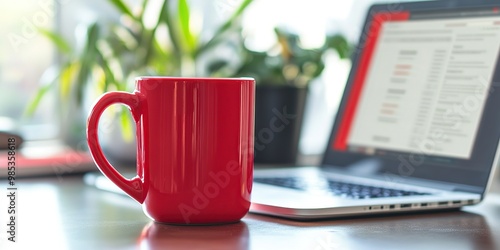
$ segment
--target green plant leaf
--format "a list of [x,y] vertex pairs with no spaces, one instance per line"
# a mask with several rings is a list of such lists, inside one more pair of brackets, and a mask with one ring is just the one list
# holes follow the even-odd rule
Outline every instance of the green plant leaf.
[[113,85],[118,88],[116,81],[116,78],[114,74],[109,65],[108,59],[104,57],[101,51],[97,48],[96,49],[96,53],[98,60],[99,58],[100,67],[103,71],[105,80],[104,83],[103,92],[107,92],[109,89],[109,85]]
[[254,0],[243,0],[243,1],[240,5],[227,21],[222,25],[219,28],[215,33],[214,36],[214,38],[218,37],[232,26],[238,17],[239,18],[244,11],[253,1]]
[[122,138],[127,142],[131,142],[133,139],[133,128],[131,119],[129,115],[129,110],[124,108],[122,108],[119,115],[120,116],[121,130],[122,134]]
[[327,47],[331,48],[335,50],[336,50],[339,55],[339,57],[343,59],[345,58],[349,58],[351,53],[352,48],[351,46],[344,36],[340,35],[334,35],[332,36],[328,36],[326,41]]
[[72,49],[69,44],[63,37],[56,33],[52,31],[45,29],[39,28],[38,30],[41,34],[47,38],[56,46],[59,51],[65,54],[70,54],[72,50]]
[[71,89],[72,82],[74,81],[75,77],[75,75],[79,72],[80,68],[80,63],[77,61],[73,62],[66,65],[61,69],[61,73],[59,79],[60,95],[63,101],[64,100],[68,100]]
[[186,0],[179,0],[178,5],[178,11],[180,28],[183,39],[184,37],[183,41],[187,49],[186,53],[190,54],[194,51],[195,47],[195,39],[190,29],[190,11],[189,6]]
[[228,65],[228,61],[220,59],[218,59],[214,61],[209,63],[207,67],[209,74],[220,71],[220,70]]
[[175,26],[173,23],[168,4],[170,2],[165,0],[160,10],[160,14],[157,22],[155,26],[149,35],[149,40],[146,42],[147,50],[143,63],[145,65],[149,65],[150,59],[153,55],[153,50],[155,49],[157,41],[155,39],[155,33],[160,24],[164,23],[167,27],[172,45],[173,49],[173,57],[169,58],[169,60],[174,61],[175,65],[180,65],[181,50],[179,43],[180,39],[175,31]]
[[[135,16],[133,14],[129,7],[121,0],[109,0],[109,2],[117,8],[121,13],[122,14],[130,17],[135,20],[139,19]],[[164,0],[166,1],[168,0]]]
[[56,81],[55,80],[50,83],[46,85],[39,87],[35,95],[31,100],[27,106],[24,112],[25,116],[32,116],[43,98],[54,85],[55,85]]
[[96,43],[99,37],[99,27],[97,23],[92,23],[87,29],[87,39],[84,50],[82,56],[80,60],[81,62],[80,69],[77,76],[75,84],[76,84],[76,103],[78,106],[82,103],[83,97],[83,93],[85,85],[90,83],[88,81],[94,64],[96,64],[96,49],[97,51]]
[[[171,51],[163,49],[162,47],[157,40],[155,40],[153,45],[154,45],[155,52],[150,64],[150,68],[155,69],[153,70],[157,72],[154,74],[167,75],[172,75],[172,70],[173,66],[171,65],[176,65],[176,61],[172,58],[176,58],[173,56]],[[150,74],[153,72],[149,73]]]
[[231,15],[232,16],[218,28],[210,40],[198,48],[198,49],[195,53],[195,57],[202,53],[208,49],[214,46],[218,43],[219,39],[221,39],[223,34],[232,27],[236,20],[237,19],[241,16],[244,11],[253,1],[254,0],[243,0],[243,1],[238,7],[235,12]]
[[139,15],[138,20],[142,21],[140,22],[143,23],[144,23],[143,17],[144,19],[145,10],[149,2],[149,0],[143,0],[141,6],[140,14]]
[[170,39],[172,43],[173,49],[176,54],[180,54],[181,48],[179,44],[179,40],[180,40],[176,32],[176,28],[172,19],[169,8],[168,3],[168,1],[165,1],[162,7],[161,13],[158,22],[157,27],[163,21],[166,25],[169,33]]

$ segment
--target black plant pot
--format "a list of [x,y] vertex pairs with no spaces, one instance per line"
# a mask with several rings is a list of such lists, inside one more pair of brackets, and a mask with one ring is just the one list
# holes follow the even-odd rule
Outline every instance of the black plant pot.
[[298,147],[307,93],[307,88],[300,88],[289,86],[272,86],[258,85],[256,89],[255,120],[255,163],[266,164],[291,164],[295,163],[298,155]]

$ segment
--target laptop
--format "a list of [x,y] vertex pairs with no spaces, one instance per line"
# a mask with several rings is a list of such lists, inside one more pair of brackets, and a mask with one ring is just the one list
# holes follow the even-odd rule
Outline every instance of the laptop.
[[498,163],[500,130],[499,50],[500,46],[500,1],[470,1],[454,0],[374,5],[369,9],[343,97],[325,151],[321,166],[312,166],[271,169],[256,169],[254,177],[251,212],[295,219],[313,219],[433,210],[454,209],[480,202],[492,181],[493,171]]

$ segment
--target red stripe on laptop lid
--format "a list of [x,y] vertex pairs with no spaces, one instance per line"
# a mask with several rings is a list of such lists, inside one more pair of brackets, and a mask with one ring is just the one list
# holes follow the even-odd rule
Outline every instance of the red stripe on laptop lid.
[[332,146],[333,150],[343,151],[347,150],[347,142],[355,113],[363,87],[370,65],[371,60],[380,32],[383,23],[389,21],[398,21],[409,20],[410,14],[407,10],[403,12],[381,12],[374,14],[370,27],[368,31],[365,44],[364,49],[360,58],[359,66],[349,95],[343,116],[338,129],[337,134]]

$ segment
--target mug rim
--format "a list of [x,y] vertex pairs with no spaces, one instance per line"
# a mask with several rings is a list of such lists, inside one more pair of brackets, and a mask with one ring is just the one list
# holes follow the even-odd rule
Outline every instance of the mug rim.
[[185,77],[165,76],[139,76],[135,78],[135,81],[150,80],[180,80],[189,81],[193,80],[198,81],[202,80],[205,81],[245,81],[255,81],[255,79],[251,77]]

